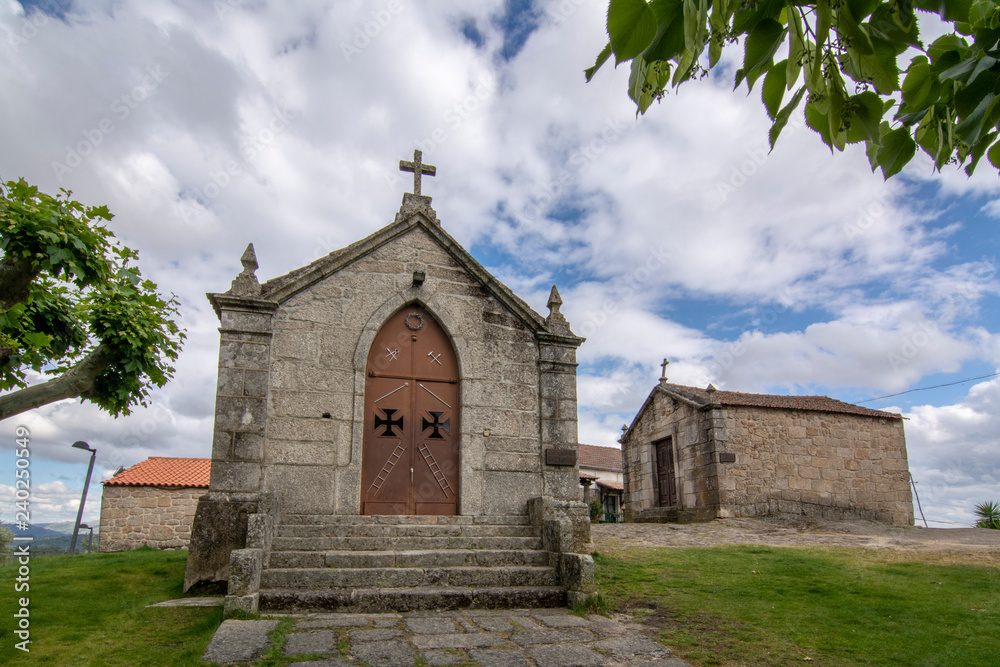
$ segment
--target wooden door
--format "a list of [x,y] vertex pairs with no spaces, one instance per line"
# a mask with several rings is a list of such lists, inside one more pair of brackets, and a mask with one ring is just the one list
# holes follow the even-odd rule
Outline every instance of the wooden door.
[[453,515],[457,513],[459,416],[459,384],[457,358],[448,336],[427,311],[416,306],[400,309],[385,325],[376,337],[368,356],[365,393],[365,424],[362,463],[362,513],[386,515]]
[[671,437],[655,442],[657,469],[657,478],[659,493],[659,506],[666,507],[673,507],[678,504],[677,495],[674,456]]

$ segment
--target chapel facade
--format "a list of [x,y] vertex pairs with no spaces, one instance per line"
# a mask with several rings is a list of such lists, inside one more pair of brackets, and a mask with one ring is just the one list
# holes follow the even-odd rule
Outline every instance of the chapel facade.
[[[365,539],[430,536],[430,524],[452,536],[477,535],[532,537],[531,548],[549,553],[547,580],[573,592],[592,587],[592,561],[589,584],[567,583],[565,554],[589,554],[589,523],[578,492],[576,378],[576,351],[583,339],[574,335],[560,309],[561,300],[554,286],[543,318],[486,270],[442,228],[429,198],[420,194],[420,175],[433,173],[418,153],[400,168],[415,173],[414,193],[406,195],[394,222],[362,240],[281,277],[260,283],[252,244],[242,258],[243,269],[227,292],[207,295],[222,323],[210,487],[199,502],[185,584],[229,580],[230,597],[255,608],[254,587],[234,593],[234,579],[259,578],[261,588],[283,589],[281,568],[323,566],[351,551],[397,553],[431,544]],[[328,540],[319,556],[297,539]],[[496,583],[517,586],[514,574]],[[500,544],[480,540],[477,549]],[[317,583],[306,588],[338,588]]]

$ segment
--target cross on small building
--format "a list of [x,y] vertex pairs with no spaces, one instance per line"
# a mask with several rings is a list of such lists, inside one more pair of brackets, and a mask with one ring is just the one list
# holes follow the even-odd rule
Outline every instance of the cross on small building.
[[413,161],[407,161],[401,160],[399,164],[400,171],[407,172],[412,172],[414,175],[414,180],[413,195],[421,195],[421,180],[423,173],[434,177],[436,174],[436,167],[431,165],[426,165],[422,163],[422,151],[415,149]]
[[660,380],[664,382],[667,380],[666,373],[666,368],[670,362],[665,357],[661,365],[662,371]]

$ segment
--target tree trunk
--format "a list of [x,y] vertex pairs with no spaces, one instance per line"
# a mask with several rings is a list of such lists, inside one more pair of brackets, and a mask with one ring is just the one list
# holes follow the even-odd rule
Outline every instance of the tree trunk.
[[0,421],[7,418],[50,403],[68,398],[84,396],[93,388],[96,378],[116,360],[108,348],[101,344],[76,365],[61,375],[46,382],[21,389],[0,396]]

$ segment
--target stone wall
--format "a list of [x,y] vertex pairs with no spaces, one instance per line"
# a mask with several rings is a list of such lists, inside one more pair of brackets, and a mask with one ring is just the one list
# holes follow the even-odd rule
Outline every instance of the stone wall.
[[99,552],[115,552],[133,549],[147,544],[151,547],[165,549],[188,548],[192,526],[198,499],[206,490],[195,488],[163,488],[159,487],[106,485],[103,490],[101,506]]
[[[626,521],[660,513],[672,520],[679,518],[707,519],[731,516],[750,516],[781,512],[835,519],[858,518],[899,525],[913,524],[913,509],[902,420],[815,411],[735,406],[696,406],[654,390],[624,442]],[[657,511],[658,499],[653,443],[669,436],[673,438],[679,503],[670,513]]]
[[735,462],[719,464],[720,505],[724,514],[751,515],[779,512],[790,512],[825,518],[859,518],[899,525],[912,525],[913,508],[902,420],[846,414],[766,408],[726,407],[724,433],[718,433],[717,451],[735,452]]

